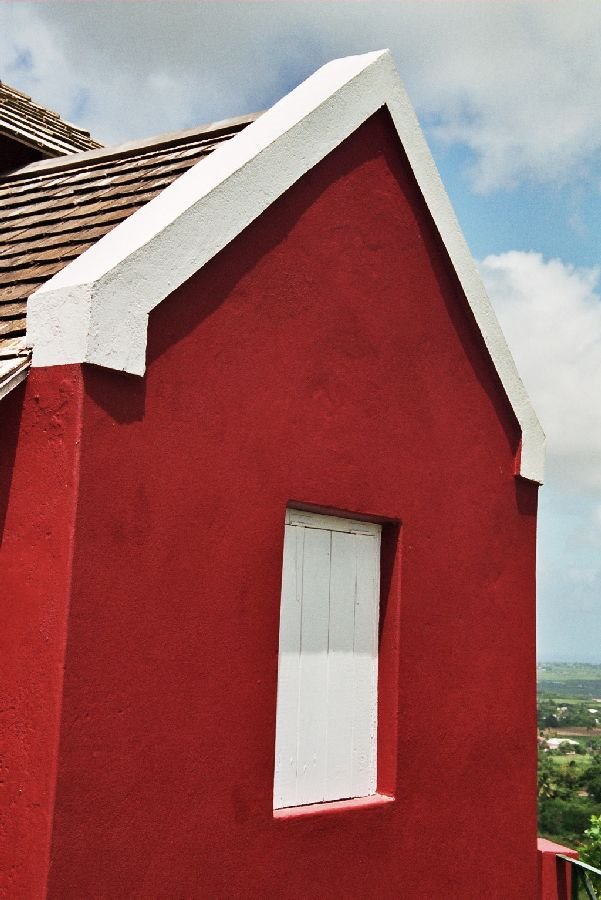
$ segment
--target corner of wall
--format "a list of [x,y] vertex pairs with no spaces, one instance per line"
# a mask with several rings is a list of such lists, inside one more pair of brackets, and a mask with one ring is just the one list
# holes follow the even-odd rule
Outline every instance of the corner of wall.
[[0,639],[0,681],[3,697],[4,758],[1,762],[5,782],[2,797],[6,831],[0,852],[0,896],[39,898],[46,897],[56,779],[65,650],[78,490],[83,382],[80,365],[32,369],[20,396],[6,398],[11,407],[0,405],[0,423],[5,415],[4,432],[0,424],[0,465],[6,467],[7,476],[2,482],[3,529],[0,538],[0,567],[4,600],[2,635]]

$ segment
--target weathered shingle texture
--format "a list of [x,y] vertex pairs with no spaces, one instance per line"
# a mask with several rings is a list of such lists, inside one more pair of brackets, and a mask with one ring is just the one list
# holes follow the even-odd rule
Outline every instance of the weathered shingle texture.
[[100,147],[101,145],[90,136],[89,132],[63,120],[57,113],[37,104],[25,94],[7,85],[0,82],[0,134],[40,151],[43,156],[56,156]]

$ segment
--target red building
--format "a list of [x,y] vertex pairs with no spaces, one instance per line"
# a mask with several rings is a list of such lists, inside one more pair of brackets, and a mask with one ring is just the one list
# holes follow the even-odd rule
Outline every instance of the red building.
[[543,437],[390,57],[376,53],[332,62],[264,114],[122,147],[81,150],[8,170],[0,181],[2,426],[0,430],[0,563],[4,600],[1,669],[4,757],[0,895],[15,898],[431,898],[521,900],[539,897],[536,848],[535,541],[537,491],[542,473]]

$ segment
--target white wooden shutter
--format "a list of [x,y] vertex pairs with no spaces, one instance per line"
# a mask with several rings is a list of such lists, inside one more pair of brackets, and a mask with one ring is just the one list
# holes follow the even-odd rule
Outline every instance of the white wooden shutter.
[[373,795],[376,790],[378,635],[381,525],[291,510],[286,513],[281,603],[274,792],[274,809],[332,800]]

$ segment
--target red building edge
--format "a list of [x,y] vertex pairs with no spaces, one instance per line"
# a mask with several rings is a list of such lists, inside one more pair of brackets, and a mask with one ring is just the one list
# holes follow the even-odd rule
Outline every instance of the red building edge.
[[[370,115],[150,313],[146,373],[143,379],[87,363],[35,365],[26,381],[3,399],[0,564],[9,604],[4,655],[7,855],[0,867],[0,889],[12,897],[355,896],[547,898],[549,866],[536,850],[535,590],[536,481],[519,475],[523,431],[448,253],[387,110]],[[284,512],[290,505],[384,522],[380,628],[377,798],[273,814],[273,779]]]
[[537,843],[538,859],[539,887],[541,900],[567,900],[572,897],[572,883],[573,875],[570,864],[566,862],[565,857],[576,860],[580,857],[578,852],[543,838],[539,838]]

